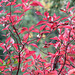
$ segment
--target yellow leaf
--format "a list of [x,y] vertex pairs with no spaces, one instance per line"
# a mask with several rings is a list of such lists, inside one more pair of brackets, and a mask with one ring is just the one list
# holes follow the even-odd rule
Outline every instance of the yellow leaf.
[[33,33],[30,33],[29,38],[32,38],[33,37]]

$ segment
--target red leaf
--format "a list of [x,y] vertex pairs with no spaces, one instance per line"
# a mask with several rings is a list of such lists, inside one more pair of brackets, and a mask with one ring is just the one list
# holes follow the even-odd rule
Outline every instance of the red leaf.
[[15,2],[16,2],[16,0],[12,1]]
[[68,9],[68,13],[69,12],[73,9],[75,8],[75,7],[72,7]]
[[50,30],[50,28],[48,27],[46,27],[45,30]]
[[8,38],[7,38],[5,42],[8,43],[8,41],[9,41],[11,37],[10,37]]
[[1,71],[5,70],[3,69],[7,67],[5,66],[0,66]]
[[55,18],[54,21],[59,19],[61,17],[59,16]]
[[36,41],[38,42],[42,39],[40,38]]
[[55,37],[49,39],[58,40],[59,41],[58,37],[55,36]]
[[38,15],[41,15],[42,16],[41,12],[38,11],[34,12]]
[[70,2],[68,2],[66,8],[67,10],[69,8]]
[[28,51],[30,52],[26,54],[25,57],[26,58],[34,54],[36,52],[34,51]]
[[36,54],[35,54],[33,55],[32,55],[35,60],[36,58]]
[[42,62],[48,62],[44,59],[38,59]]
[[0,61],[3,65],[3,60],[1,59],[0,60]]
[[44,31],[40,34],[45,33],[50,33],[50,31]]
[[20,32],[21,34],[25,32],[26,31],[28,31],[28,28],[26,27],[22,27],[21,31]]
[[34,25],[32,25],[29,29],[30,32],[34,27]]
[[66,13],[66,10],[62,9],[59,10],[63,12]]
[[17,51],[18,49],[18,47],[16,43],[12,45],[16,48]]
[[2,10],[0,12],[1,13],[4,11]]
[[10,41],[10,43],[14,44],[14,42],[15,42],[13,38],[11,38]]
[[41,21],[39,22],[38,22],[36,26],[46,23],[46,21]]
[[28,32],[27,34],[25,34],[23,38],[25,43],[26,43],[29,36]]
[[34,6],[39,6],[43,7],[43,5],[38,1],[34,1],[29,5]]
[[35,28],[35,29],[31,31],[33,32],[39,33],[39,30]]
[[63,20],[68,18],[69,17],[65,17],[60,20]]
[[12,13],[23,13],[21,11],[17,10]]
[[15,8],[21,6],[22,6],[22,4],[18,4],[13,7]]
[[20,18],[24,16],[26,14],[22,14],[20,17]]
[[37,59],[40,59],[41,58],[41,54],[40,53],[37,57]]
[[49,16],[49,15],[48,11],[47,11],[43,14],[47,17]]
[[20,0],[23,2],[25,2],[25,0]]
[[55,13],[54,12],[53,18],[55,19],[57,17]]
[[17,55],[13,55],[15,56],[11,58],[14,58],[18,59],[20,57]]
[[44,29],[46,25],[44,25],[40,27],[40,30],[43,30]]
[[7,30],[9,29],[7,28],[11,25],[7,25],[3,30],[2,28],[2,31]]
[[17,66],[16,67],[12,67],[12,71],[14,71],[18,69]]
[[37,48],[39,47],[35,44],[33,43],[31,44],[29,44]]
[[22,62],[25,63],[32,61],[32,59],[28,59],[24,61]]
[[63,27],[66,28],[71,29],[72,27],[68,25]]
[[28,67],[28,63],[22,67],[22,72],[24,72]]
[[28,7],[24,9],[24,13],[25,12],[31,9],[31,8]]
[[5,60],[10,56],[8,54],[7,54],[4,60]]
[[29,74],[31,73],[27,72],[22,75],[25,75]]
[[13,2],[9,2],[6,6],[15,5],[17,3]]

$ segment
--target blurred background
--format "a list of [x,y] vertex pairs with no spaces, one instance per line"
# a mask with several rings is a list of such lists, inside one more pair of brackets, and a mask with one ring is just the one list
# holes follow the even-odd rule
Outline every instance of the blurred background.
[[[34,12],[39,11],[40,11],[43,15],[45,11],[49,11],[48,12],[51,17],[55,12],[57,16],[61,16],[62,17],[66,16],[66,14],[62,14],[64,13],[60,11],[60,9],[64,9],[66,6],[68,1],[70,1],[71,5],[70,3],[70,7],[75,6],[75,0],[37,0],[41,2],[44,7],[45,8],[39,7],[41,6],[32,7],[32,9],[26,12],[23,18],[23,20],[19,29],[20,32],[22,26],[23,27],[27,27],[28,28],[33,25],[38,23],[38,22],[42,20],[43,17],[39,15],[38,15]],[[58,34],[56,30],[55,32],[51,34],[48,38],[44,39],[46,38],[41,39],[39,43],[38,41],[38,47],[46,52],[47,51],[43,48],[43,44],[45,41],[50,42],[51,40],[49,38],[59,35]],[[1,26],[0,24],[0,39],[1,41],[5,41],[5,37],[1,35],[4,35],[6,33],[3,31],[1,31],[3,28],[2,24]],[[38,52],[36,53],[37,55],[41,52],[40,51],[33,47],[29,46],[26,47],[30,50],[34,50]],[[48,48],[50,52],[55,53],[55,50],[53,46],[51,46]],[[3,49],[0,47],[0,58],[3,59],[5,58],[2,56],[1,55],[3,55]],[[31,33],[30,32],[31,36],[29,36],[29,39],[36,38],[34,37],[38,34]],[[3,10],[8,10],[9,13],[9,7],[5,7],[7,8],[5,9],[1,7],[0,6],[0,11]],[[21,0],[17,0],[16,4],[17,2],[17,4],[21,3]],[[7,14],[1,13],[0,12],[0,17],[4,15],[5,15]],[[45,57],[45,54],[41,53],[42,54],[42,58]],[[14,12],[14,8],[10,9],[13,11],[11,12]],[[17,64],[19,62],[16,61],[15,63]],[[13,75],[16,73],[14,71]],[[19,75],[22,75],[22,73],[20,74],[19,72]],[[21,13],[17,14],[17,15],[21,15],[19,14]],[[44,37],[47,35],[43,35]],[[23,35],[24,37],[25,32]],[[12,47],[11,50],[13,50]],[[21,8],[20,10],[22,10]],[[0,1],[1,3],[1,0]]]

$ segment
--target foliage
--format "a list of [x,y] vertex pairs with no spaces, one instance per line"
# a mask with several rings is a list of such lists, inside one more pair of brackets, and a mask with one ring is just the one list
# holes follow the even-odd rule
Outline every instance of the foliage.
[[[70,3],[69,1],[66,6],[65,9],[60,9],[60,12],[64,12],[62,13],[67,15],[66,16],[62,18],[61,16],[57,16],[54,12],[53,16],[49,15],[48,11],[45,11],[43,15],[40,11],[36,11],[36,13],[32,8],[36,7],[40,7],[44,8],[44,7],[41,3],[41,2],[34,0],[23,0],[16,2],[16,0],[3,0],[0,2],[0,6],[4,9],[0,11],[0,12],[2,15],[0,18],[0,23],[2,26],[2,30],[0,30],[4,33],[3,37],[6,39],[4,41],[0,40],[0,47],[4,49],[3,50],[4,56],[3,54],[4,59],[1,58],[0,61],[0,74],[7,75],[13,75],[14,71],[15,73],[15,75],[19,75],[21,71],[23,74],[24,75],[61,75],[59,74],[63,75],[68,74],[68,75],[75,74],[75,15],[75,7],[70,7],[69,9]],[[36,15],[40,15],[43,19],[36,24],[32,25],[29,27],[25,26],[27,25],[25,23],[23,27],[22,24],[24,20],[25,22],[24,18],[26,14],[29,10],[32,10]],[[53,49],[51,53],[50,47],[54,47],[51,49]],[[57,35],[53,35],[56,31]],[[39,47],[39,43],[41,43],[41,44]],[[27,15],[26,20],[28,17]],[[38,53],[39,51],[39,55]],[[48,39],[50,40],[47,40]]]

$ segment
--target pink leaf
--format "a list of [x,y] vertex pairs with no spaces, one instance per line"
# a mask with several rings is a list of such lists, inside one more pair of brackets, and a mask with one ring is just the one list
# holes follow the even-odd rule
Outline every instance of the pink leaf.
[[66,8],[67,10],[69,8],[70,2],[68,2]]
[[0,66],[1,71],[5,70],[3,69],[7,67],[5,66]]
[[62,9],[59,10],[63,12],[66,13],[66,10]]
[[13,38],[11,38],[10,41],[10,43],[14,44],[14,42],[15,42]]
[[5,60],[10,56],[8,54],[6,55],[4,60]]
[[41,58],[41,54],[40,53],[37,57],[37,59],[40,59]]
[[59,16],[55,18],[54,21],[59,19],[61,17]]
[[17,10],[12,13],[23,13],[21,11]]
[[36,54],[35,54],[33,55],[32,55],[35,60],[36,58]]
[[71,29],[72,27],[68,25],[63,27],[66,28]]
[[0,12],[1,13],[4,11],[2,10]]
[[43,14],[47,17],[49,16],[49,15],[48,11],[47,11]]
[[34,25],[32,25],[29,29],[30,32],[34,27]]
[[50,31],[44,31],[40,34],[45,33],[50,33]]
[[7,30],[9,29],[7,28],[11,25],[7,25],[3,30],[2,28],[2,31]]
[[25,2],[25,0],[20,0],[23,2]]
[[39,22],[38,22],[36,26],[46,23],[46,21],[41,21]]
[[32,61],[32,59],[28,59],[24,61],[22,62],[25,63]]
[[54,12],[53,18],[56,18],[57,17],[55,13]]
[[18,4],[13,7],[15,8],[21,6],[22,6],[22,4]]
[[50,28],[48,27],[46,27],[45,30],[50,30]]
[[1,59],[0,60],[0,61],[3,65],[3,60]]
[[26,54],[25,57],[26,58],[34,54],[36,52],[34,51],[28,51],[30,52]]
[[22,27],[21,31],[20,32],[21,34],[25,32],[26,31],[28,31],[28,28],[26,27]]
[[35,29],[31,31],[33,32],[39,33],[39,30],[35,28]]
[[44,29],[46,25],[44,25],[40,27],[40,30],[43,30]]
[[16,0],[12,1],[15,2],[16,2]]
[[7,38],[5,42],[8,43],[11,38],[10,36],[9,38]]
[[40,38],[36,41],[38,42],[42,39]]
[[44,59],[38,59],[42,62],[48,62]]
[[25,75],[29,74],[31,73],[27,72],[22,75]]
[[38,1],[34,1],[29,5],[34,6],[39,6],[43,7],[43,5]]
[[24,16],[26,14],[22,14],[20,17],[20,18]]
[[17,51],[18,49],[18,47],[16,43],[12,45],[16,48]]
[[27,34],[24,35],[23,39],[25,43],[26,43],[29,36],[28,32]]
[[31,44],[29,44],[37,48],[39,47],[35,44],[33,43]]
[[38,15],[41,15],[42,16],[41,12],[38,11],[34,12]]
[[27,7],[29,8],[25,8],[24,11],[25,12],[31,9],[32,8]]
[[9,2],[6,6],[15,5],[17,3],[13,2]]
[[58,40],[59,40],[58,37],[55,36],[55,37],[49,39]]
[[69,17],[65,17],[60,20],[63,20],[68,18]]
[[28,63],[22,67],[22,72],[24,72],[28,67]]
[[75,8],[75,7],[72,7],[68,9],[68,13],[69,12],[73,9]]

